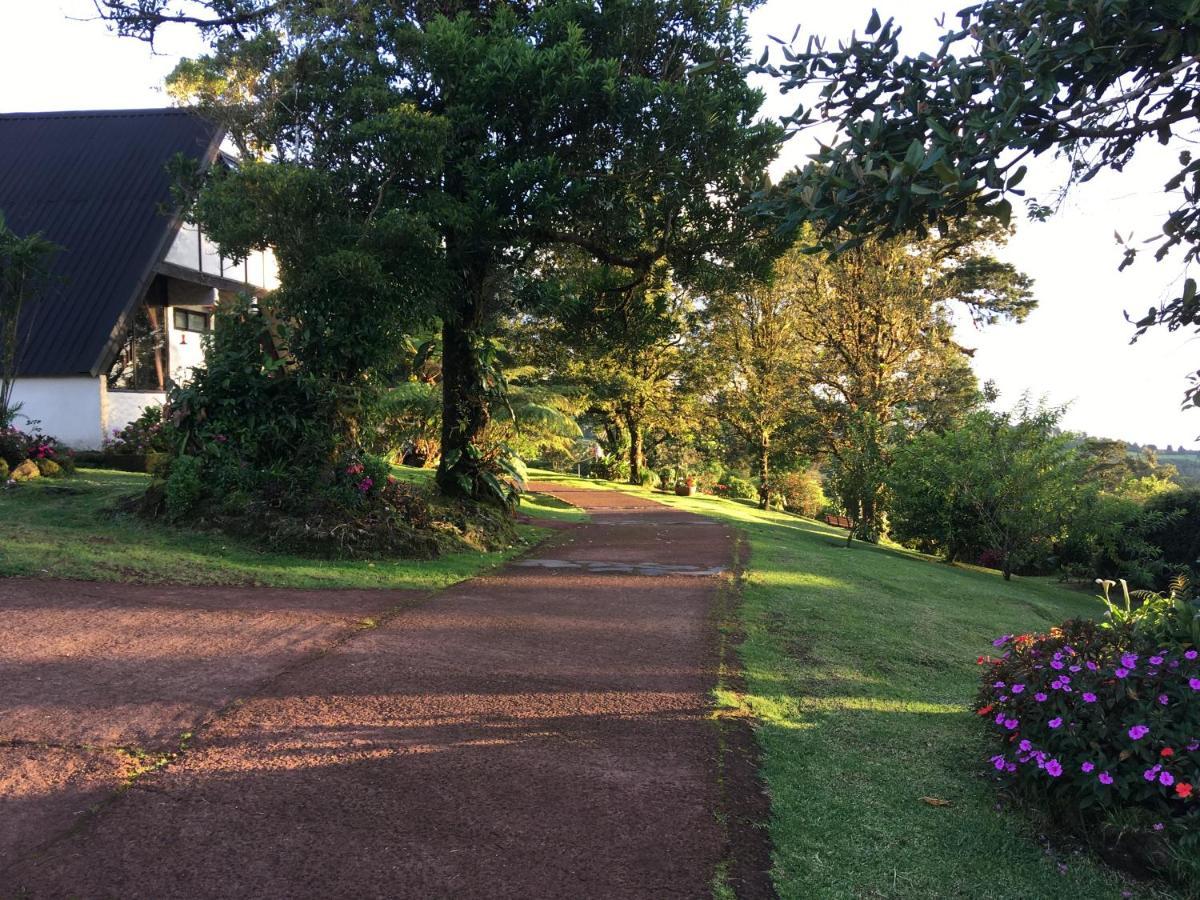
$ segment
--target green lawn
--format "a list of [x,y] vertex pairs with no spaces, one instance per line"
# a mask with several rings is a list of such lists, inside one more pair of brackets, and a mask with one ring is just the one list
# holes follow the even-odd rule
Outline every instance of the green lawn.
[[[722,703],[746,703],[758,718],[766,781],[772,798],[776,885],[784,898],[893,897],[1032,898],[1154,896],[1147,887],[1128,885],[1089,857],[1059,845],[1046,852],[1033,823],[1018,810],[998,808],[978,721],[968,709],[978,682],[977,656],[991,650],[990,640],[1001,633],[1045,628],[1067,617],[1096,614],[1100,606],[1088,596],[1045,580],[1017,579],[1008,584],[993,572],[952,567],[905,551],[845,544],[844,532],[786,514],[761,512],[749,504],[704,497],[686,498],[655,494],[655,499],[728,522],[741,530],[749,545],[742,614],[746,638],[740,650],[749,692],[741,699],[723,692]],[[648,493],[635,488],[559,477],[572,483]],[[944,807],[924,802],[926,797],[950,802]]]
[[[515,555],[544,534],[544,529],[521,525],[519,532],[522,542],[503,552],[450,554],[433,561],[327,561],[266,552],[227,536],[145,523],[131,516],[112,514],[111,509],[120,498],[145,488],[148,476],[81,468],[77,478],[59,481],[41,480],[10,490],[0,490],[0,575],[159,583],[236,584],[305,588],[355,588],[434,589],[468,578]],[[398,476],[416,482],[433,477],[427,470],[401,469]],[[525,511],[531,515],[549,518],[561,515],[555,507],[543,511],[534,504]]]

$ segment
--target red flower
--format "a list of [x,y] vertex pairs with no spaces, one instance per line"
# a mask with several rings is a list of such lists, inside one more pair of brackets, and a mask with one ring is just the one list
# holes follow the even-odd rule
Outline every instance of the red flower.
[[1192,796],[1193,792],[1193,787],[1190,783],[1184,782],[1180,782],[1176,784],[1175,789],[1177,796],[1181,799],[1186,799]]
[[1165,758],[1169,758],[1175,756],[1175,752],[1172,748],[1168,747],[1164,747],[1160,753],[1161,757]]
[[991,713],[994,709],[994,705],[989,704],[978,710],[977,714],[980,716],[985,716]]

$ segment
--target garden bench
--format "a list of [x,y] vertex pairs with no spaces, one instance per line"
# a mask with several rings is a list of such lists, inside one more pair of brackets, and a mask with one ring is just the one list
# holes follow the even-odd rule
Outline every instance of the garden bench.
[[853,527],[851,520],[845,516],[826,515],[823,520],[828,524],[849,530]]

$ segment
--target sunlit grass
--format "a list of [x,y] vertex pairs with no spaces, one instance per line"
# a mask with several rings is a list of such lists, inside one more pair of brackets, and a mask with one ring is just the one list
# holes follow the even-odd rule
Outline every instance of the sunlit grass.
[[[1043,846],[1035,824],[1019,810],[998,807],[977,719],[969,710],[979,679],[975,661],[997,634],[1045,628],[1068,617],[1095,615],[1100,607],[1091,597],[1044,579],[1003,580],[995,572],[946,565],[910,551],[845,544],[845,531],[786,514],[760,511],[751,503],[653,493],[654,498],[678,508],[712,516],[739,528],[749,544],[742,617],[746,637],[740,651],[748,689],[744,697],[721,692],[718,703],[748,706],[756,716],[773,813],[771,824],[777,889],[784,898],[899,897],[1024,898],[1149,896],[1154,889],[1129,885],[1092,858],[1065,846]],[[541,474],[580,487],[603,487],[650,495],[645,489]]]
[[[245,542],[214,533],[145,522],[113,511],[118,501],[145,488],[147,476],[121,472],[81,469],[75,479],[59,481],[42,480],[0,492],[0,575],[156,583],[255,585],[302,588],[354,588],[433,589],[460,581],[508,559],[542,534],[541,528],[519,526],[522,542],[503,552],[449,554],[433,561],[407,560],[348,561],[319,560],[262,551]],[[407,480],[420,481],[425,470],[401,469],[397,475]]]

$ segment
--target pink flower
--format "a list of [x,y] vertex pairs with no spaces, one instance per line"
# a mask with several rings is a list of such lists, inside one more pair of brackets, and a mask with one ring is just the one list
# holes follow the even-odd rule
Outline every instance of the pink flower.
[[1102,784],[1107,785],[1112,785],[1114,781],[1113,777],[1106,771],[1098,774],[1098,779]]
[[[1141,739],[1150,732],[1150,727],[1143,725],[1136,725],[1128,730],[1128,736],[1133,740],[1139,740]],[[1200,682],[1199,680],[1197,689],[1200,689]]]

